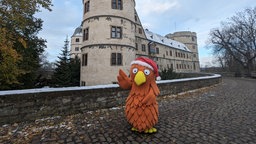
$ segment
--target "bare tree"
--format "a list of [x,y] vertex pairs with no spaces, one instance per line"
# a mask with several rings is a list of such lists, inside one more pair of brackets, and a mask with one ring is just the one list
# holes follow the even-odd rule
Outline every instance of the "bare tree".
[[233,61],[229,60],[234,60],[243,66],[243,67],[247,72],[250,76],[250,72],[253,70],[256,56],[256,7],[252,9],[248,8],[243,11],[238,13],[234,16],[230,18],[229,18],[227,22],[222,22],[221,24],[221,28],[218,28],[211,30],[209,39],[211,44],[213,44],[213,48],[214,54],[223,56],[221,57],[226,59],[224,60],[229,63]]

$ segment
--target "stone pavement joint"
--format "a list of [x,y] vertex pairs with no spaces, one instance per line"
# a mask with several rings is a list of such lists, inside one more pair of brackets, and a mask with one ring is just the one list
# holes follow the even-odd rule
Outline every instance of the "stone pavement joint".
[[33,143],[31,144],[58,143],[76,144],[91,143],[135,144],[158,143],[182,144],[191,143],[215,143],[219,144],[226,143],[246,143],[251,144],[256,143],[256,94],[256,79],[234,78],[224,78],[222,83],[214,87],[208,88],[186,93],[176,96],[167,96],[158,99],[159,105],[159,121],[156,127],[159,131],[154,134],[142,134],[130,131],[131,127],[127,122],[124,115],[124,107],[120,107],[109,109],[105,109],[94,111],[90,111],[79,114],[62,117],[58,116],[37,120],[33,122],[27,123],[26,122],[0,126],[0,144],[19,143]]

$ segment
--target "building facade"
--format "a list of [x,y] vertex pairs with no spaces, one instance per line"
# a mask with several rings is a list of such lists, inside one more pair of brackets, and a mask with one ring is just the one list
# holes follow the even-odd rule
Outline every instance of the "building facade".
[[[186,37],[184,32],[169,34],[166,36],[161,36],[143,28],[135,8],[135,0],[106,0],[102,1],[92,0],[83,0],[84,8],[83,15],[83,19],[79,34],[78,36],[76,31],[72,37],[71,46],[71,55],[81,54],[81,86],[90,85],[108,84],[117,82],[116,76],[117,77],[119,69],[123,69],[128,75],[130,67],[130,63],[137,57],[142,56],[148,57],[156,61],[160,71],[166,68],[171,68],[177,72],[199,72],[199,67],[196,32],[186,32]],[[81,40],[79,52],[73,49],[78,45],[72,45],[72,43],[77,43],[75,39]]]

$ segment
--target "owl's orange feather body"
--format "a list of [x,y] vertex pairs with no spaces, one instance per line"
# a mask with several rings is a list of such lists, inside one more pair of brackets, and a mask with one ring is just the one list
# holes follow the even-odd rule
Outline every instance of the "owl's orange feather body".
[[[156,96],[159,95],[160,92],[157,86],[155,79],[155,75],[153,71],[144,66],[143,66],[135,64],[131,66],[130,74],[130,78],[121,70],[119,70],[119,76],[117,77],[120,87],[124,89],[131,89],[129,95],[126,100],[125,111],[126,116],[127,120],[137,131],[142,132],[151,129],[158,121],[158,114],[159,116],[158,108],[158,104],[156,100]],[[142,72],[146,70],[146,69],[150,71],[150,75],[145,75],[146,79],[146,80],[143,84],[138,86],[135,82],[135,78],[136,74],[135,75],[133,71],[134,69],[138,69],[137,70]]]

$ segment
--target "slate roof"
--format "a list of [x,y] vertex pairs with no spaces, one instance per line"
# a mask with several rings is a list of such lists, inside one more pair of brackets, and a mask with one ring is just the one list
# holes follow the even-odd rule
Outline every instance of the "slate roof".
[[80,26],[76,28],[72,36],[82,36],[82,27]]
[[169,47],[174,48],[185,51],[190,52],[191,52],[189,48],[186,48],[188,47],[184,44],[180,42],[167,38],[158,34],[156,34],[152,32],[147,29],[145,29],[145,33],[148,40],[154,42],[164,45]]

